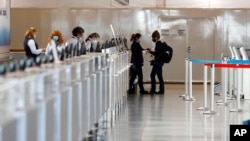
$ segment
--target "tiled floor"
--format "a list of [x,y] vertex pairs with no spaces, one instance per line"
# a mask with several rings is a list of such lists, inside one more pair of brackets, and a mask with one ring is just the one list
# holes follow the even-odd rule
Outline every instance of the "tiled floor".
[[[204,115],[202,111],[197,111],[196,108],[201,107],[203,102],[203,89],[202,85],[195,85],[193,88],[193,95],[199,100],[195,102],[185,102],[178,96],[184,94],[184,85],[166,85],[166,91],[164,96],[158,95],[152,96],[148,95],[142,96],[137,94],[128,96],[128,101],[123,111],[113,127],[108,129],[103,140],[108,141],[229,141],[229,124],[241,124],[243,120],[250,119],[250,101],[245,99],[242,103],[245,112],[239,113],[231,113],[228,111],[235,106],[235,102],[233,100],[227,107],[223,106],[215,106],[215,110],[219,113],[211,116],[207,115]],[[215,96],[216,100],[222,99],[222,96]],[[149,86],[145,85],[148,89]]]

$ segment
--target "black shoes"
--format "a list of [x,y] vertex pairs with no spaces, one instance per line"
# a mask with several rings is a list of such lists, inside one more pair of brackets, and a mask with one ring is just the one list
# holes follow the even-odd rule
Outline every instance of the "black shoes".
[[160,92],[158,92],[155,94],[164,95],[164,92],[158,91]]
[[156,94],[157,92],[150,91],[150,94]]
[[[126,92],[129,94],[136,94],[135,90],[131,89],[130,89]],[[149,92],[144,90],[140,91],[140,94],[149,94]]]
[[135,90],[134,89],[130,89],[126,92],[129,94],[136,94]]
[[139,94],[149,94],[149,92],[144,90],[139,92],[141,93]]

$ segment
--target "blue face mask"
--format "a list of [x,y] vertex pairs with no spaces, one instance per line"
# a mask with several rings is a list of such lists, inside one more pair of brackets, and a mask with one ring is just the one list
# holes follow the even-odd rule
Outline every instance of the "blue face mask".
[[139,38],[138,43],[140,43],[141,45],[142,41],[141,38],[140,40]]
[[58,41],[59,37],[57,36],[53,36],[53,40],[56,41]]
[[78,40],[76,41],[81,42],[82,38],[80,37],[76,39]]

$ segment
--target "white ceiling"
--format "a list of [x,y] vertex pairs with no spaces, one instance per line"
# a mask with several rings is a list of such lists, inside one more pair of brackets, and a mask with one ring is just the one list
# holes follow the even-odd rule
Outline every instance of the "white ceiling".
[[123,6],[118,4],[113,0],[11,0],[11,7],[14,8],[32,8],[30,7],[39,8],[91,8],[122,8],[126,7],[133,8],[149,8],[147,7],[153,8],[157,7],[178,8],[250,8],[250,0],[129,0],[130,2],[129,6]]

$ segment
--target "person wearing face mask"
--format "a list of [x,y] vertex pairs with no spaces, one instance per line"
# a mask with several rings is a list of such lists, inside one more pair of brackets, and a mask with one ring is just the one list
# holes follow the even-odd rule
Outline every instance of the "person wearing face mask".
[[95,32],[95,33],[90,34],[88,37],[88,39],[87,37],[85,41],[86,45],[86,50],[89,52],[95,52],[96,46],[98,41],[97,41],[100,37],[98,33]]
[[[162,73],[162,69],[164,62],[163,58],[161,56],[162,53],[165,52],[166,52],[166,48],[165,48],[160,40],[160,34],[157,30],[152,33],[152,40],[155,44],[155,51],[148,51],[149,53],[153,55],[155,59],[154,60],[153,66],[150,77],[151,77],[151,88],[150,93],[153,94],[164,94],[164,81]],[[159,80],[160,87],[158,92],[156,92],[156,82],[155,78],[156,74]]]
[[144,50],[141,45],[141,34],[139,33],[137,33],[132,35],[130,41],[132,42],[131,47],[132,56],[131,57],[131,61],[132,65],[130,69],[130,75],[131,75],[129,83],[129,88],[128,93],[132,94],[134,91],[133,85],[134,81],[136,78],[137,75],[138,77],[138,82],[140,90],[140,94],[148,94],[147,90],[146,92],[143,85],[143,74],[142,70],[143,62],[143,52]]
[[67,46],[72,45],[74,46],[72,47],[76,46],[80,47],[77,49],[80,49],[82,41],[82,40],[84,33],[84,29],[82,27],[78,26],[76,27],[72,30],[72,34],[73,36],[69,39],[67,40],[65,45]]
[[49,36],[49,44],[48,42],[47,47],[45,53],[47,55],[52,55],[53,53],[53,47],[54,45],[57,53],[61,53],[63,51],[61,50],[65,48],[65,46],[64,42],[61,32],[59,30],[55,30],[51,32]]
[[42,52],[43,51],[45,50],[43,49],[39,49],[37,42],[35,41],[36,35],[37,30],[33,27],[30,27],[25,33],[25,38],[23,44],[25,52],[27,58],[33,58],[35,60],[37,56],[39,56]]

